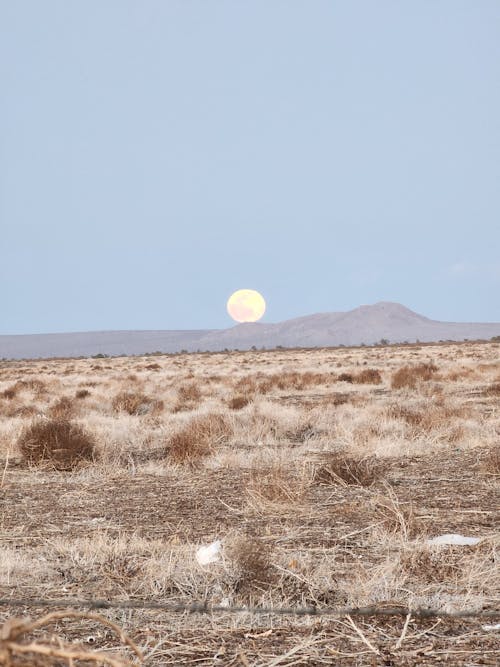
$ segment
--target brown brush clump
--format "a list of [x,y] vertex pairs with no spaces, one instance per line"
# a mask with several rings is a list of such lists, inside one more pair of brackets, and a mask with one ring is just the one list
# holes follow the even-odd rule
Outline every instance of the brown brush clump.
[[18,389],[17,385],[13,385],[5,389],[1,394],[1,396],[9,400],[11,400],[16,397],[18,390]]
[[268,588],[275,578],[271,562],[271,557],[272,553],[271,548],[258,537],[250,536],[239,536],[226,547],[226,553],[233,565],[236,572],[237,579],[235,583],[235,592],[243,593],[249,589],[255,589]]
[[410,388],[414,389],[419,381],[430,381],[434,376],[438,369],[436,365],[431,362],[410,366],[405,366],[401,368],[392,375],[391,382],[391,389]]
[[28,380],[20,380],[14,385],[18,391],[27,390],[32,392],[39,396],[44,394],[47,389],[46,383],[43,381],[35,378]]
[[353,374],[343,372],[343,373],[338,374],[337,381],[342,382],[352,383],[354,382],[354,378]]
[[500,382],[497,382],[492,384],[484,390],[484,395],[489,396],[500,396]]
[[398,534],[406,541],[417,536],[422,531],[422,525],[415,515],[412,503],[401,503],[391,487],[385,484],[386,490],[386,495],[379,494],[374,497],[371,502],[376,514],[379,518],[385,529],[391,533]]
[[214,453],[218,445],[228,441],[233,432],[231,425],[223,415],[215,413],[209,413],[194,418],[183,428],[172,436],[167,443],[166,448],[167,457],[175,463],[191,465],[196,465],[204,458]]
[[71,470],[77,467],[82,461],[93,461],[96,457],[95,439],[79,425],[66,420],[41,420],[33,422],[22,430],[17,443],[21,453],[26,461],[31,464],[45,464],[57,470]]
[[163,408],[163,402],[151,398],[140,392],[121,392],[116,395],[112,402],[112,407],[115,412],[126,412],[130,415],[143,415],[148,414],[154,411],[159,413]]
[[60,420],[68,420],[74,417],[76,413],[76,407],[72,398],[65,396],[63,396],[59,399],[50,407],[48,412],[51,419]]
[[370,486],[384,476],[388,468],[388,464],[373,456],[358,458],[354,457],[343,451],[336,451],[327,453],[322,455],[318,466],[315,471],[314,478],[314,482],[324,485],[339,485],[346,486],[351,485],[366,486]]
[[228,400],[228,407],[233,410],[239,410],[247,406],[251,401],[249,397],[242,395],[235,395]]
[[79,399],[83,399],[89,396],[91,392],[89,390],[85,389],[80,389],[75,392],[75,398]]
[[375,384],[377,385],[382,383],[382,377],[380,372],[376,369],[364,369],[357,374],[353,376],[353,382],[359,384]]
[[482,458],[482,470],[487,473],[497,476],[500,475],[500,445],[496,445],[488,449]]
[[202,398],[202,393],[199,387],[196,383],[193,382],[187,383],[180,386],[177,393],[177,402],[173,409],[174,413],[191,410],[195,409],[199,404]]
[[308,478],[295,474],[294,471],[287,469],[281,464],[277,464],[266,468],[260,466],[257,470],[253,470],[246,488],[246,493],[250,506],[258,509],[267,503],[285,504],[286,505],[295,503],[303,499],[309,488],[310,482]]
[[462,575],[465,562],[467,559],[466,550],[470,551],[472,547],[459,547],[458,549],[448,546],[430,547],[432,546],[423,545],[404,552],[400,555],[399,566],[402,572],[410,578],[414,580],[421,581],[425,583],[432,583],[441,584],[447,581],[459,580]]

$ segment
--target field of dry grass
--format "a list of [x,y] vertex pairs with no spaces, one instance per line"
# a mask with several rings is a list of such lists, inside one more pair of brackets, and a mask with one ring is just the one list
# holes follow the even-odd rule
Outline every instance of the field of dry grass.
[[[282,350],[105,359],[0,362],[0,423],[1,493],[0,598],[95,598],[237,605],[341,607],[370,605],[432,608],[447,611],[499,609],[499,604],[500,344],[494,342],[321,350]],[[191,615],[142,610],[109,610],[105,617],[121,627],[144,652],[146,665],[367,665],[499,664],[498,631],[485,629],[483,619],[421,619],[398,617],[341,618],[238,614]],[[88,619],[75,618],[33,631],[39,639],[53,633],[86,649],[108,651],[117,643],[113,631]],[[482,539],[474,546],[430,546],[428,539],[450,532]],[[221,539],[220,559],[202,566],[196,559],[197,548]],[[23,610],[0,607],[1,621],[15,615],[40,615],[44,611],[28,605]],[[71,664],[40,656],[11,664]]]

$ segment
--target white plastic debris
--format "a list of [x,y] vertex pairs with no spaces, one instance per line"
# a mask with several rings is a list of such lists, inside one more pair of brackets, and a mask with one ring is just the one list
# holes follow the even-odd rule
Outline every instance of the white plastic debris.
[[478,544],[481,540],[481,538],[463,536],[459,534],[446,534],[427,540],[427,545],[459,545],[463,546],[468,545],[474,545]]
[[483,624],[482,629],[486,631],[491,631],[500,630],[500,623],[492,625],[484,625]]
[[206,565],[211,563],[216,562],[220,559],[220,551],[222,544],[220,540],[217,540],[207,546],[203,546],[198,549],[196,553],[196,559],[200,565]]

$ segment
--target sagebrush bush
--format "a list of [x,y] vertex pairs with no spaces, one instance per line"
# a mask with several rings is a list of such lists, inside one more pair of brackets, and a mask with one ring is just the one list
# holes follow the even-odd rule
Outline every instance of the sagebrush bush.
[[96,459],[96,444],[93,436],[79,425],[66,420],[36,420],[23,429],[19,437],[17,444],[22,455],[28,463],[37,465],[44,464],[59,470],[65,471],[75,469],[82,461],[92,461]]
[[83,399],[89,396],[91,392],[89,390],[85,389],[80,389],[75,392],[75,398],[79,399]]
[[52,419],[59,420],[68,420],[74,417],[76,413],[76,407],[72,398],[65,396],[61,396],[49,409],[49,415]]
[[358,384],[375,384],[377,385],[382,383],[382,377],[380,371],[376,369],[372,369],[368,368],[361,371],[353,376],[353,381]]
[[329,485],[330,484],[370,486],[384,476],[388,469],[388,464],[377,458],[372,456],[359,458],[351,455],[343,451],[335,451],[323,454],[320,458],[319,464],[315,471],[314,479],[317,483]]
[[227,546],[225,550],[235,570],[237,578],[235,584],[235,590],[240,593],[244,593],[245,589],[268,587],[275,578],[275,574],[272,569],[271,558],[272,553],[271,548],[258,537],[250,536],[238,536]]
[[222,414],[214,413],[209,413],[194,418],[185,426],[171,437],[167,442],[166,449],[167,456],[175,463],[194,465],[198,464],[201,460],[215,452],[218,445],[228,441],[233,432],[232,426]]
[[247,406],[251,401],[249,397],[242,395],[235,395],[228,400],[228,407],[233,410],[239,410]]
[[1,395],[5,398],[9,400],[11,400],[16,397],[16,396],[18,392],[18,388],[16,385],[12,385],[4,390]]
[[405,366],[401,368],[392,375],[391,382],[391,389],[410,388],[416,388],[418,381],[430,381],[434,376],[438,369],[436,365],[431,362],[410,366]]
[[112,407],[115,412],[123,411],[131,415],[142,415],[154,412],[160,412],[163,407],[163,402],[152,398],[140,392],[121,392],[115,396],[112,402]]

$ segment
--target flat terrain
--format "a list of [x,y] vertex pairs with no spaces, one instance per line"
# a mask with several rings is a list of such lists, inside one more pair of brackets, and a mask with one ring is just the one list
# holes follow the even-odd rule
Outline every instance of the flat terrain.
[[[221,613],[194,614],[142,609],[112,609],[101,613],[120,626],[144,653],[146,665],[436,665],[493,665],[499,663],[498,631],[487,627],[499,623],[500,344],[494,342],[333,349],[264,351],[74,360],[0,362],[0,425],[1,491],[0,597],[14,599],[96,599],[218,605],[229,608]],[[27,634],[22,642],[64,646],[121,655],[122,661],[135,659],[110,630],[94,620],[73,618]],[[445,612],[498,611],[489,618],[420,618],[400,616],[326,616],[231,613],[231,606],[325,607],[430,608]],[[19,607],[0,606],[2,622],[13,616],[41,617],[48,610],[28,601]],[[451,532],[481,539],[475,545],[430,545],[427,540]],[[219,539],[222,545],[214,563],[199,564],[196,550]],[[55,656],[22,657],[16,653],[11,664],[71,664]],[[72,449],[71,429],[79,426],[78,437],[88,445],[84,453]]]

